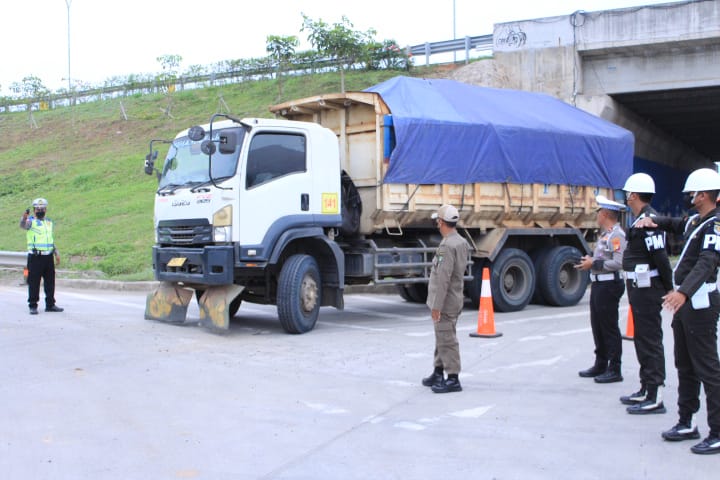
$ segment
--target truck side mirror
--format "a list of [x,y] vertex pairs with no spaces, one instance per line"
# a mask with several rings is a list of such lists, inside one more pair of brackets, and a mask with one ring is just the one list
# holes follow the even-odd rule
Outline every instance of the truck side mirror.
[[204,129],[200,126],[192,126],[188,131],[188,138],[192,141],[199,141],[203,139],[205,137],[206,133]]
[[201,144],[201,150],[204,154],[209,155],[213,155],[216,151],[216,147],[214,143],[210,140],[209,139],[204,141]]
[[145,157],[145,163],[144,170],[147,175],[152,175],[155,169],[154,167],[154,163],[158,155],[158,151],[154,150]]
[[234,153],[237,146],[238,140],[236,132],[226,132],[219,135],[219,149],[220,153],[225,154],[229,154]]

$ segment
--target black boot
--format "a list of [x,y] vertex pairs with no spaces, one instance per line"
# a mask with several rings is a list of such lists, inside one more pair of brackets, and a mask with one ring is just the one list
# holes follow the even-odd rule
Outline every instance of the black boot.
[[696,439],[700,439],[700,434],[696,425],[695,424],[693,416],[689,418],[681,418],[676,425],[669,430],[662,432],[662,438],[669,441],[678,441]]
[[606,371],[600,375],[596,376],[593,380],[597,383],[605,384],[606,383],[612,383],[624,381],[621,372],[620,365],[610,365]]
[[433,373],[429,376],[422,379],[422,385],[425,386],[430,387],[435,384],[440,384],[444,381],[443,368],[441,367],[435,367]]
[[463,391],[457,374],[449,374],[447,379],[441,383],[432,385],[431,389],[435,393],[443,393],[458,392]]
[[607,369],[607,362],[596,359],[595,364],[591,367],[585,370],[579,371],[578,374],[581,377],[586,378],[590,378],[595,377],[604,373]]
[[641,384],[640,389],[636,392],[632,393],[632,394],[620,397],[620,402],[626,405],[634,405],[644,401],[647,396],[647,389],[645,384]]
[[632,414],[642,415],[649,414],[662,414],[666,413],[666,409],[664,406],[662,399],[662,392],[663,386],[653,385],[647,385],[647,396],[644,400],[631,406],[627,407],[627,413]]

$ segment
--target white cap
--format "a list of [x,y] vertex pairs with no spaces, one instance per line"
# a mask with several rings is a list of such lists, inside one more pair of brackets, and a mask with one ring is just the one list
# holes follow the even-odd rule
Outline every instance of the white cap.
[[623,188],[624,191],[634,193],[655,193],[655,184],[653,179],[648,174],[642,173],[637,173],[629,176]]
[[684,192],[688,192],[711,191],[720,190],[720,174],[715,170],[708,168],[702,168],[692,172],[687,178],[683,191]]
[[626,206],[622,204],[608,199],[602,195],[597,195],[595,199],[598,205],[598,209],[603,209],[612,210],[620,212],[626,210]]
[[441,206],[437,212],[432,214],[431,218],[435,219],[439,218],[445,221],[454,223],[459,220],[459,212],[453,205],[445,205]]

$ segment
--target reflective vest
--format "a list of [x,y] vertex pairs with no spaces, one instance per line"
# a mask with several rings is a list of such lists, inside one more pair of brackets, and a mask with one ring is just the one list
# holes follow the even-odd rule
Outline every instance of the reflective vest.
[[31,217],[29,220],[31,221],[31,226],[27,231],[27,244],[28,252],[33,252],[52,251],[54,248],[53,229],[53,225],[52,221],[48,219],[40,220]]

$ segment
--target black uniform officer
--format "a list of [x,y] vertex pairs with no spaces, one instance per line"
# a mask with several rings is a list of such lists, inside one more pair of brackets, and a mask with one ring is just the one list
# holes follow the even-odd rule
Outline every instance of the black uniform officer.
[[626,201],[636,218],[629,231],[627,239],[628,245],[623,257],[623,268],[626,274],[628,297],[633,314],[635,334],[634,341],[637,358],[640,365],[639,373],[641,386],[637,392],[619,398],[622,403],[628,405],[627,412],[633,414],[666,413],[662,398],[662,390],[665,379],[665,366],[661,315],[663,296],[672,289],[672,271],[665,247],[665,232],[655,230],[636,228],[636,223],[646,217],[656,217],[656,212],[649,204],[655,192],[654,180],[648,175],[641,172],[630,176],[625,183]]
[[592,256],[583,256],[575,268],[591,271],[590,276],[592,283],[590,301],[590,318],[595,348],[595,362],[593,366],[578,373],[582,377],[593,377],[596,383],[610,383],[623,381],[621,373],[622,339],[618,323],[618,311],[619,301],[626,289],[621,273],[623,253],[626,247],[626,236],[620,225],[621,212],[626,209],[625,205],[610,200],[600,195],[595,198],[599,208],[597,215],[598,224],[602,229]]
[[690,173],[685,185],[687,208],[697,208],[698,214],[689,219],[657,218],[642,221],[642,225],[651,228],[655,227],[684,234],[685,244],[674,271],[675,289],[664,297],[664,307],[674,312],[673,323],[675,365],[678,371],[678,407],[679,421],[674,427],[662,433],[663,438],[670,441],[676,441],[701,438],[693,418],[700,405],[699,397],[701,382],[706,394],[708,423],[710,430],[708,437],[690,449],[695,453],[702,454],[720,453],[720,361],[718,357],[717,332],[718,315],[720,311],[720,295],[717,290],[717,270],[720,265],[720,224],[716,202],[720,188],[720,175],[713,170],[705,168]]

